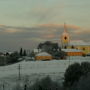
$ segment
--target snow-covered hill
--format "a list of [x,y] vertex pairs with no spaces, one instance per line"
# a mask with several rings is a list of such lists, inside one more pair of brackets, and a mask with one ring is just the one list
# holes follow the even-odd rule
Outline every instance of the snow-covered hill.
[[86,60],[83,56],[83,59],[82,57],[80,61],[80,58],[79,60],[76,58],[77,59],[73,58],[73,61],[71,57],[70,60],[59,60],[45,61],[25,61],[15,64],[7,66],[1,66],[0,69],[0,78],[12,76],[17,76],[18,74],[18,67],[20,63],[21,69],[21,74],[24,75],[38,74],[43,73],[47,74],[50,73],[60,73],[61,71],[61,73],[65,72],[65,69],[69,66],[67,65],[71,64],[75,62],[79,62],[80,63],[86,61],[90,61],[89,59],[90,57],[87,59]]
[[67,67],[71,64],[76,62],[80,62],[79,63],[87,61],[90,62],[90,57],[85,57],[77,58],[79,57],[75,58],[69,57],[69,59],[67,60],[60,60],[44,61],[23,61],[16,64],[11,65],[7,66],[1,66],[0,69],[0,82],[4,82],[3,81],[10,84],[10,83],[14,82],[13,83],[17,81],[18,80],[19,72],[19,68],[18,70],[19,64],[21,69],[20,70],[21,75],[20,75],[22,80],[26,79],[24,78],[29,78],[30,81],[33,81],[39,78],[45,77],[45,76],[49,75],[52,79],[57,80],[59,80],[63,78],[63,75]]

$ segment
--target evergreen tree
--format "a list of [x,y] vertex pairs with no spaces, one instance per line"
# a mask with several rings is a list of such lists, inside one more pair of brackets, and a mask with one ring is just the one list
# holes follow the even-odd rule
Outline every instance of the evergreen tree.
[[23,56],[23,50],[24,49],[20,48],[20,56]]

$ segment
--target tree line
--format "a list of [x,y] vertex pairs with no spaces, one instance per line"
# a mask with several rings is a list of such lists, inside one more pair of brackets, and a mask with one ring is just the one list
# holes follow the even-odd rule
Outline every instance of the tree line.
[[39,44],[37,48],[41,50],[43,53],[43,51],[48,53],[52,55],[54,59],[62,59],[66,58],[67,54],[63,51],[62,52],[60,45],[59,47],[58,43],[54,43],[50,41],[45,41],[47,42],[41,43]]

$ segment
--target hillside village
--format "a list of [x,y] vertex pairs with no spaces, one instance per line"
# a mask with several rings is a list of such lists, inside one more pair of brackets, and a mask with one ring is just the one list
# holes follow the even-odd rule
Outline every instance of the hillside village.
[[0,0],[0,90],[90,90],[90,17],[90,0]]
[[64,24],[63,32],[60,36],[60,42],[55,43],[51,41],[46,41],[42,43],[42,42],[38,44],[38,45],[35,50],[34,48],[32,51],[23,49],[24,48],[20,48],[20,50],[19,51],[11,52],[6,52],[4,53],[0,52],[0,65],[5,65],[15,63],[23,60],[30,61],[35,61],[39,60],[43,61],[48,60],[54,60],[52,59],[61,60],[66,59],[66,61],[68,57],[73,57],[77,56],[75,57],[79,56],[81,57],[90,56],[90,43],[87,43],[83,41],[77,40],[71,40],[70,33],[69,35],[68,29],[65,23]]
[[[21,47],[19,51],[11,52],[0,53],[0,90],[70,90],[68,89],[73,90],[73,88],[76,90],[78,90],[75,88],[78,88],[78,85],[82,87],[82,80],[80,79],[81,77],[84,79],[83,77],[87,75],[88,79],[89,78],[90,66],[90,47],[89,43],[81,42],[79,41],[75,42],[71,41],[70,36],[67,30],[66,24],[64,24],[64,31],[60,36],[60,40],[61,44],[49,41],[42,42],[37,45],[36,49],[31,50],[33,51],[22,49]],[[76,86],[73,85],[75,84]],[[79,83],[80,81],[80,85]],[[45,86],[46,84],[46,88]],[[81,88],[80,90],[82,90]],[[47,89],[48,88],[50,89]]]

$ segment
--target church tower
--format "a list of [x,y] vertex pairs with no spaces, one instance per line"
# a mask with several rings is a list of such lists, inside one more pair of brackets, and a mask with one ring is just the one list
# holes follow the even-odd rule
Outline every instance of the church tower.
[[67,48],[69,44],[70,40],[70,36],[67,30],[66,24],[64,22],[64,31],[61,36],[61,42],[62,48]]

